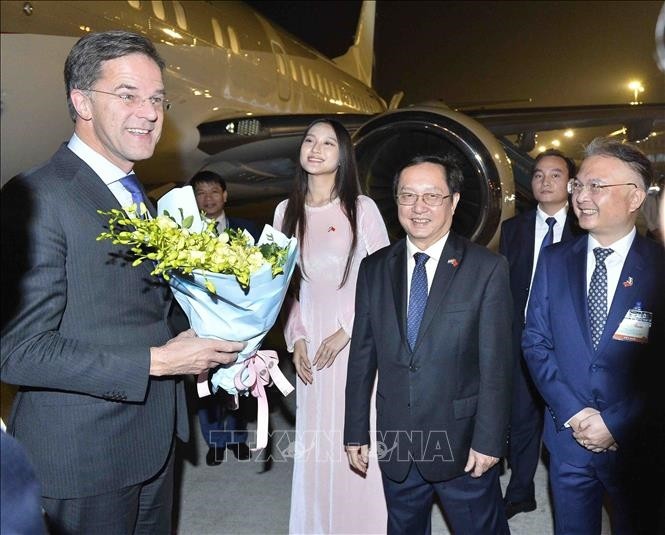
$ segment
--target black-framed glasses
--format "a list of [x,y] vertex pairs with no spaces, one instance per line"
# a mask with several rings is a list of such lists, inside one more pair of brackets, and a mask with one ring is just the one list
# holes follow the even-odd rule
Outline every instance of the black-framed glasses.
[[602,184],[593,180],[588,184],[584,184],[576,179],[570,179],[567,185],[567,190],[569,194],[573,194],[580,195],[584,190],[588,190],[591,195],[598,195],[606,188],[621,186],[633,186],[638,189],[638,185],[634,183],[606,184]]
[[137,109],[141,107],[145,101],[148,101],[154,109],[168,111],[171,105],[169,100],[161,96],[154,96],[143,98],[131,93],[116,93],[93,89],[82,89],[86,91],[109,95],[118,98],[128,107],[132,109]]
[[453,194],[446,195],[435,193],[430,193],[418,194],[406,192],[403,192],[396,195],[396,199],[399,204],[405,206],[411,206],[416,204],[418,198],[422,198],[424,203],[429,206],[438,206],[442,205],[444,200],[452,196]]

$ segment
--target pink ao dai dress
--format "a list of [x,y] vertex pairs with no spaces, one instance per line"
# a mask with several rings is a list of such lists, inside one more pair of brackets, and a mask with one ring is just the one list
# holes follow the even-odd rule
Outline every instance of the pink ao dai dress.
[[[337,356],[331,367],[317,370],[313,367],[313,384],[306,385],[296,378],[296,439],[290,515],[290,533],[306,535],[321,534],[381,534],[386,532],[387,515],[380,472],[374,444],[371,450],[367,478],[362,477],[350,469],[343,443],[345,388],[350,343]],[[301,282],[299,302],[291,303],[284,337],[289,351],[293,351],[295,341],[303,338],[307,341],[308,355],[311,363],[322,341],[342,327],[350,337],[353,325],[356,282],[360,262],[367,255],[389,244],[389,240],[383,219],[375,203],[369,197],[359,196],[357,203],[357,245],[347,283],[339,289],[352,237],[351,228],[338,199],[320,207],[306,207],[307,226],[303,254],[306,275]],[[281,229],[287,203],[286,199],[276,207],[273,227]],[[374,398],[371,417],[372,437],[376,419]]]

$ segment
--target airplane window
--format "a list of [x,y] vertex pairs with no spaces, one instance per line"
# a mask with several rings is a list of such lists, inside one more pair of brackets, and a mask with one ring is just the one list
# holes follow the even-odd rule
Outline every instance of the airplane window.
[[321,77],[318,72],[317,74],[316,72],[316,76],[318,88],[320,93],[323,94],[323,86],[322,82]]
[[326,96],[330,97],[330,88],[327,79],[324,77],[323,79],[325,91]]
[[278,68],[278,72],[282,75],[286,75],[286,69],[285,65],[284,60],[281,55],[277,54],[276,53],[276,57]]
[[300,64],[301,76],[304,86],[308,87],[308,79],[307,74],[305,68],[301,65]]
[[140,10],[140,1],[138,0],[128,0],[128,4],[133,8],[138,10],[139,8]]
[[165,11],[163,3],[161,0],[152,0],[151,2],[154,15],[159,19],[163,21],[166,19]]
[[230,43],[230,47],[234,54],[239,54],[240,50],[239,44],[238,43],[238,39],[235,30],[230,26],[227,27],[227,28],[229,35]]
[[186,15],[183,7],[181,3],[176,0],[173,4],[176,16],[176,20],[177,24],[181,29],[186,30],[188,29]]
[[311,88],[316,90],[316,80],[314,74],[311,69],[308,69],[309,76]]
[[224,47],[223,35],[222,30],[220,26],[218,21],[213,17],[211,20],[214,38],[216,44],[220,47]]
[[291,71],[292,79],[297,82],[298,78],[297,77],[297,70],[294,62],[292,61],[294,60],[289,60],[289,63]]

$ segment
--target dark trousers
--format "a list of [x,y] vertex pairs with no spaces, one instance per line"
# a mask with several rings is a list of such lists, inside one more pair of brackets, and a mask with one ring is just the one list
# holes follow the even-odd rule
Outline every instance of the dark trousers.
[[230,410],[225,406],[229,396],[226,394],[220,395],[219,394],[199,399],[199,406],[198,415],[201,431],[204,439],[209,447],[225,448],[227,444],[238,443],[246,443],[248,439],[247,426],[246,421],[240,413],[240,410]]
[[431,531],[431,517],[434,494],[438,495],[451,528],[456,535],[501,535],[510,533],[502,503],[498,467],[494,466],[479,478],[474,478],[466,474],[447,481],[431,483],[423,479],[415,463],[412,463],[409,473],[403,482],[392,481],[383,474],[383,483],[388,512],[388,535],[429,535]]
[[42,503],[47,515],[49,531],[50,535],[147,535],[170,534],[173,503],[174,477],[174,453],[172,448],[168,460],[159,473],[146,482],[115,490],[104,494],[88,497],[67,499],[43,498]]
[[631,521],[628,508],[629,498],[622,487],[616,462],[616,455],[612,453],[601,453],[593,456],[590,463],[582,467],[574,466],[558,459],[552,453],[550,457],[549,472],[555,518],[555,534],[560,535],[601,535],[603,499],[606,493],[610,500],[610,516],[613,535],[626,535],[636,533]]
[[534,478],[540,457],[544,405],[541,398],[532,382],[522,357],[516,364],[513,379],[513,387],[508,461],[511,471],[510,480],[505,493],[505,500],[512,502],[535,500],[535,493]]

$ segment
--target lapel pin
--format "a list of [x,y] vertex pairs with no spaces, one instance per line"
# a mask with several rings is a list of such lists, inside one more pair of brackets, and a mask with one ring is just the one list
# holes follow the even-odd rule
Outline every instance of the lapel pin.
[[633,278],[629,276],[627,280],[623,282],[623,286],[627,288],[633,286]]
[[456,258],[452,258],[447,261],[448,265],[449,264],[456,268],[459,264],[459,262]]
[[334,226],[330,226],[327,231],[328,232],[335,232],[336,230]]

